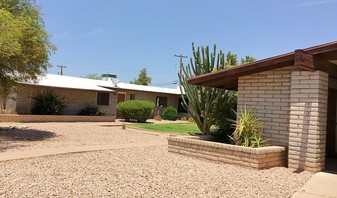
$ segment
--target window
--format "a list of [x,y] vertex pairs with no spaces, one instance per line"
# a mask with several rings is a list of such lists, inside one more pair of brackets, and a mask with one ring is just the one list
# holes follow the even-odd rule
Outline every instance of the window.
[[156,102],[155,104],[156,106],[159,98],[159,106],[167,107],[167,99],[168,101],[167,97],[156,96],[158,97],[156,97]]
[[[184,99],[180,98],[178,100],[178,113],[188,113],[188,112],[182,105],[183,100]],[[189,103],[189,102],[187,98],[185,98],[185,100],[187,103],[188,105]]]
[[130,94],[130,100],[135,100],[135,94]]
[[109,104],[109,98],[110,94],[107,92],[98,92],[97,97],[97,105],[104,105],[108,106]]

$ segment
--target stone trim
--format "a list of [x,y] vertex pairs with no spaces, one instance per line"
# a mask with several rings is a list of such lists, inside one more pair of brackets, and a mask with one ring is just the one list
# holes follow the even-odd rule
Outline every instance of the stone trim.
[[19,122],[23,123],[40,122],[114,122],[115,120],[115,116],[78,116],[58,115],[27,115],[7,114],[0,114],[0,122]]

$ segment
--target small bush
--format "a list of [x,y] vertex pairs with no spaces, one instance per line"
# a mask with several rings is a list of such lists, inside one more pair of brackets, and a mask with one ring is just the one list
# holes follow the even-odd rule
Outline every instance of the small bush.
[[32,114],[41,115],[60,115],[64,114],[64,109],[65,111],[66,106],[64,103],[64,98],[62,99],[61,100],[58,96],[51,92],[47,93],[40,92],[39,94],[32,98],[36,101],[35,102],[31,111],[32,111]]
[[171,106],[170,106],[166,108],[165,109],[162,114],[163,119],[166,120],[170,120],[174,121],[177,120],[178,116],[176,108],[175,108]]
[[155,106],[153,102],[148,101],[136,100],[130,100],[128,101],[122,102],[117,105],[118,110],[119,110],[122,115],[123,118],[127,121],[132,121],[134,120],[138,122],[146,122],[147,119],[151,118],[152,114],[153,114],[154,106]]
[[263,124],[260,120],[260,118],[257,118],[255,108],[254,110],[244,107],[243,109],[242,107],[240,114],[237,114],[238,121],[232,120],[235,124],[232,124],[236,127],[231,137],[235,144],[237,145],[241,145],[247,147],[261,147],[267,140],[262,139]]
[[195,123],[195,119],[194,121],[193,117],[189,117],[188,120],[188,122]]
[[92,116],[99,116],[103,115],[103,113],[99,111],[99,107],[97,106],[88,106],[84,108],[80,110],[80,111],[79,115]]
[[153,118],[157,121],[161,121],[162,119],[160,115],[158,115]]
[[181,119],[179,120],[183,121],[187,121],[187,117],[185,116],[179,118]]

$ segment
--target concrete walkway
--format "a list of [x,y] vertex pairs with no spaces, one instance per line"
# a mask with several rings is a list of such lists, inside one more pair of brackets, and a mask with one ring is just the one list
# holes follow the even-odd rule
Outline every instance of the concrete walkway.
[[328,173],[322,172],[318,172],[320,173],[317,173],[301,188],[291,197],[293,198],[337,198],[337,174]]
[[105,145],[89,146],[79,147],[57,148],[38,149],[34,150],[17,151],[11,152],[0,153],[0,162],[3,161],[22,159],[23,159],[46,156],[55,155],[74,153],[90,152],[95,151],[112,150],[116,149],[131,148],[144,147],[159,146],[168,145],[165,143],[132,143],[128,144],[123,144]]

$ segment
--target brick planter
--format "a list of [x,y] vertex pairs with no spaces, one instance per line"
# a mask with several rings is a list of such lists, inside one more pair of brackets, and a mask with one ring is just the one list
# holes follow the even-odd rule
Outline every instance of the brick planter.
[[209,136],[170,136],[168,139],[168,151],[181,154],[215,161],[219,162],[232,164],[250,167],[258,169],[262,169],[280,166],[285,166],[286,158],[285,148],[278,146],[270,146],[259,148],[252,148],[221,143],[209,141],[213,139]]

